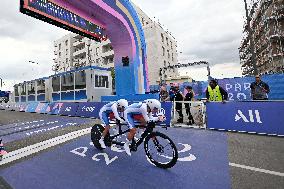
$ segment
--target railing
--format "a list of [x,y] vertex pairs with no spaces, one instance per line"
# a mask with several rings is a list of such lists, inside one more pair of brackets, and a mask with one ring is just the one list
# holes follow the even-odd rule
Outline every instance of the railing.
[[[197,128],[206,128],[206,108],[204,102],[200,101],[174,101],[173,104],[173,110],[172,116],[171,125],[175,127]],[[181,116],[182,114],[182,118],[181,120]]]

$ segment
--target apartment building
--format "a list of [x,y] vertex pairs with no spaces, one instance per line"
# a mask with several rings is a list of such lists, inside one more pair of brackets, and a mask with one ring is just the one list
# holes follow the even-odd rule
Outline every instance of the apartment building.
[[[258,2],[260,3],[255,3],[252,10],[250,10],[250,15],[252,16],[252,20],[250,24],[253,33],[252,37],[255,45],[254,49],[256,56],[256,66],[259,74],[276,73],[284,73],[284,8],[284,0],[262,0]],[[252,56],[250,49],[250,41],[248,35],[247,27],[245,25],[244,36],[239,49],[240,59],[242,67],[243,75],[253,75],[253,71]]]

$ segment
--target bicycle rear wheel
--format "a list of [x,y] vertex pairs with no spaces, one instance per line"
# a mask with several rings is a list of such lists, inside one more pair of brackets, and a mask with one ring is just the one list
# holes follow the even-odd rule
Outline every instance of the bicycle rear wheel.
[[[95,147],[100,150],[103,150],[103,148],[101,148],[101,146],[99,142],[100,139],[104,130],[104,127],[102,125],[98,124],[97,124],[93,126],[91,132],[91,139]],[[107,136],[106,136],[104,141],[106,146],[110,147],[111,145],[110,136],[108,132]]]
[[178,159],[178,152],[176,147],[174,143],[169,137],[162,133],[157,132],[153,132],[147,136],[144,142],[144,147],[148,161],[156,166],[160,168],[167,169],[173,167],[176,163]]

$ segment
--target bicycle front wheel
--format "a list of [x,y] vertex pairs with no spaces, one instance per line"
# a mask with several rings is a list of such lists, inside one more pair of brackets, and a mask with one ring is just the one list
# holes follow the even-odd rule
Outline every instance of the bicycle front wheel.
[[147,136],[144,142],[144,147],[148,161],[156,166],[160,168],[167,169],[173,167],[176,163],[178,159],[178,152],[176,147],[174,143],[169,137],[162,133],[157,132],[153,132]]

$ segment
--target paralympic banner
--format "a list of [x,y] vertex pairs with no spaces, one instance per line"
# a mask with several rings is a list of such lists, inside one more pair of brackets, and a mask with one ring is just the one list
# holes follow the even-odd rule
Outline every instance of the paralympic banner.
[[283,119],[284,111],[284,101],[282,102],[230,102],[225,104],[219,103],[215,103],[211,102],[206,104],[207,107],[208,123],[207,127],[210,129],[214,129],[232,131],[246,132],[251,133],[266,134],[273,135],[284,136],[284,117]]
[[45,103],[39,103],[35,111],[36,113],[40,113],[40,111],[45,105]]
[[161,109],[162,113],[166,116],[166,120],[164,123],[158,124],[161,125],[169,126],[171,125],[172,109],[173,105],[172,102],[164,102],[160,104],[162,105],[162,108]]
[[25,112],[28,105],[28,103],[21,103],[19,109],[20,112]]
[[46,111],[47,114],[56,115],[58,115],[60,110],[63,105],[63,103],[50,103],[47,108]]
[[63,103],[63,104],[59,112],[59,115],[68,116],[76,116],[76,113],[79,106],[79,103]]
[[254,80],[255,79],[251,77],[248,77],[244,78],[238,78],[224,79],[218,80],[218,84],[228,92],[228,100],[231,101],[247,101],[251,100],[251,91],[250,86],[251,84]]
[[39,103],[37,102],[31,102],[33,103],[29,103],[26,109],[26,112],[35,113],[36,111],[36,109]]

